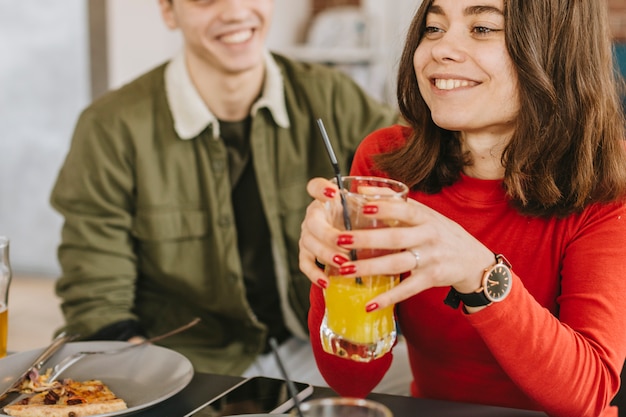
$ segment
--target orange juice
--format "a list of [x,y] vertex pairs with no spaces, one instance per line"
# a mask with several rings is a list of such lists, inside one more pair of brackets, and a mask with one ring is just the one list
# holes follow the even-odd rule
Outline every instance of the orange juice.
[[322,344],[325,351],[357,361],[368,361],[381,356],[389,350],[395,341],[396,333],[393,306],[367,313],[365,307],[367,302],[379,294],[387,291],[399,282],[398,276],[364,276],[359,279],[340,276],[329,276],[329,286],[325,291],[326,312],[321,329]]
[[4,303],[0,302],[0,358],[6,356],[7,352],[8,328],[8,308]]

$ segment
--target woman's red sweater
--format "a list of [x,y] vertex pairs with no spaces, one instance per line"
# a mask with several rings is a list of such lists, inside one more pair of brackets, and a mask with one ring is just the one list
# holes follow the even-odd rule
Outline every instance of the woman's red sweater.
[[[516,408],[542,410],[553,416],[567,417],[598,416],[617,416],[617,409],[608,405],[620,385],[619,375],[626,355],[626,208],[623,204],[591,205],[581,213],[562,218],[536,218],[521,215],[509,204],[500,180],[480,180],[464,176],[457,182],[436,194],[411,192],[409,196],[455,221],[495,253],[504,254],[513,266],[514,278],[511,293],[504,301],[490,306],[474,314],[465,314],[461,308],[455,310],[442,303],[450,287],[429,289],[398,304],[396,312],[401,332],[406,338],[413,377],[412,394],[418,397],[495,405]],[[324,309],[323,293],[318,286],[312,286],[309,321],[311,338],[319,369],[331,387],[343,396],[366,396],[389,368],[391,354],[370,363],[357,363],[322,352],[319,340],[319,331]],[[409,130],[395,126],[377,131],[364,140],[355,157],[351,173],[355,175],[382,175],[372,168],[371,156],[391,150],[404,141]]]

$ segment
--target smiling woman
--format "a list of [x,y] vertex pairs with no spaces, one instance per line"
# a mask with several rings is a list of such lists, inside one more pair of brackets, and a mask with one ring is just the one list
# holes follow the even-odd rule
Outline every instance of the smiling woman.
[[[468,144],[474,141],[472,137],[474,130],[484,136],[487,129],[490,135],[501,137],[509,136],[513,132],[515,116],[519,110],[517,78],[505,42],[504,17],[502,8],[483,4],[456,10],[445,9],[434,3],[427,16],[423,38],[415,53],[413,62],[420,92],[430,111],[433,122],[442,128],[452,131],[464,130],[463,141]],[[503,172],[495,171],[495,178],[499,178]],[[485,171],[475,173],[484,177]],[[472,169],[480,169],[476,164]]]
[[[403,274],[399,285],[365,302],[363,309],[371,314],[395,304],[398,323],[407,343],[413,377],[412,394],[420,397],[472,402],[543,411],[554,417],[616,417],[617,409],[610,404],[618,389],[626,351],[626,206],[626,124],[622,113],[609,33],[607,3],[595,0],[425,0],[412,21],[400,63],[397,92],[400,109],[409,126],[395,126],[375,131],[359,145],[350,175],[378,175],[402,181],[412,188],[406,203],[373,202],[363,209],[363,215],[395,220],[403,226],[385,229],[344,231],[334,227],[324,214],[324,208],[337,192],[332,183],[322,178],[311,179],[307,189],[316,200],[310,204],[300,231],[300,268],[312,282],[309,328],[318,366],[329,385],[341,395],[363,395],[387,370],[390,354],[368,364],[342,360],[323,352],[319,337],[329,279],[315,261],[339,269],[346,278],[383,274]],[[375,258],[348,260],[350,251],[382,248],[390,253]],[[496,286],[507,288],[494,296]]]

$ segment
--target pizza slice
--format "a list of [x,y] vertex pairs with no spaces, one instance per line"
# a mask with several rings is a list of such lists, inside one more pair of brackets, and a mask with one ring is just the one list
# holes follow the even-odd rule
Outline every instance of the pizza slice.
[[61,383],[47,390],[35,394],[3,408],[4,412],[10,416],[19,417],[82,417],[89,416],[127,409],[125,401],[119,398],[103,383],[99,380],[91,380],[80,382],[65,378]]

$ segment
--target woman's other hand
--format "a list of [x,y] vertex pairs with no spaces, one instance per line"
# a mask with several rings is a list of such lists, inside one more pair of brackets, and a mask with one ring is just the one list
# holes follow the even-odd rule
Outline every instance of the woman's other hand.
[[[409,199],[406,203],[390,202],[379,202],[367,204],[363,214],[377,218],[398,220],[402,226],[378,229],[345,231],[334,228],[327,219],[324,203],[339,196],[337,188],[332,182],[322,178],[314,178],[307,184],[307,191],[315,199],[308,207],[301,229],[299,262],[301,271],[315,284],[323,288],[327,287],[328,277],[315,261],[341,268],[342,275],[350,277],[384,274],[396,274],[411,273],[400,284],[393,289],[371,300],[367,305],[370,310],[385,307],[399,302],[432,287],[454,286],[460,293],[470,293],[480,288],[484,270],[496,262],[492,252],[455,222],[416,201]],[[350,249],[394,249],[398,252],[380,257],[350,261]]]
[[301,235],[299,241],[299,266],[302,272],[316,285],[326,289],[328,277],[317,263],[338,265],[344,260],[349,260],[349,250],[339,247],[331,242],[336,242],[340,231],[332,226],[327,218],[324,203],[335,198],[340,198],[337,186],[327,179],[321,178],[312,178],[307,185],[307,192],[315,199],[308,207],[301,228]]
[[365,276],[369,275],[410,273],[399,285],[369,301],[367,305],[370,312],[402,301],[431,287],[454,286],[460,293],[470,293],[480,289],[484,270],[495,263],[495,258],[492,252],[455,222],[415,200],[410,199],[404,204],[381,202],[371,203],[365,207],[367,215],[387,219],[397,219],[402,226],[389,228],[366,230],[354,230],[349,232],[351,239],[344,239],[352,242],[337,246],[344,250],[363,248],[396,249],[398,252],[380,257],[347,262],[342,265],[345,272],[351,267],[351,273],[342,274],[348,276]]

